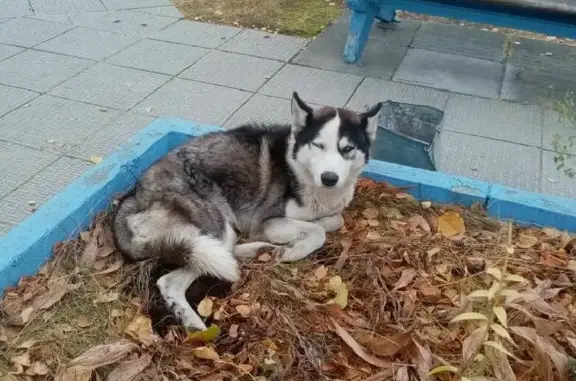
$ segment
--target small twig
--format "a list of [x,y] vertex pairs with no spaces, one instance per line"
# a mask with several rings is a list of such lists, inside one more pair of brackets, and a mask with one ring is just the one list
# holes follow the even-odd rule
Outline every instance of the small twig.
[[339,271],[348,257],[349,251],[351,247],[351,241],[347,241],[343,246],[343,249],[334,267],[337,271]]

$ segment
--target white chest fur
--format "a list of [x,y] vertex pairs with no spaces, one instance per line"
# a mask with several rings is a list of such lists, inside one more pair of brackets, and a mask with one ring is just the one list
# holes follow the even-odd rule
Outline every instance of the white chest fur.
[[335,189],[327,189],[315,187],[310,187],[302,190],[300,193],[302,204],[300,205],[294,200],[290,200],[286,205],[285,209],[286,217],[306,221],[314,220],[320,218],[330,216],[342,212],[352,200],[354,193],[354,185],[345,188]]

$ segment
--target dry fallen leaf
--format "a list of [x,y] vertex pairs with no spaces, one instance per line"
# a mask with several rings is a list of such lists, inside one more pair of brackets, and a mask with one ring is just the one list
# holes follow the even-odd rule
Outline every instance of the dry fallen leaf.
[[328,289],[334,292],[337,292],[343,282],[341,277],[337,275],[329,279],[327,286]]
[[343,309],[346,308],[348,301],[348,289],[346,285],[346,283],[342,282],[336,291],[336,295],[330,302],[336,303],[338,305]]
[[121,360],[130,353],[139,348],[135,343],[124,341],[113,343],[100,345],[90,348],[81,355],[69,362],[68,367],[81,367],[91,369],[95,369],[99,367],[115,363]]
[[316,269],[314,275],[317,280],[320,280],[326,277],[328,273],[328,269],[323,265],[322,265]]
[[468,335],[464,340],[462,344],[462,355],[465,362],[470,360],[476,353],[486,339],[488,332],[486,326],[478,328]]
[[220,358],[217,352],[211,347],[205,347],[207,346],[203,347],[194,348],[193,347],[192,352],[196,358],[202,359],[216,361]]
[[530,248],[534,246],[538,243],[538,239],[535,237],[528,235],[523,234],[518,237],[518,242],[517,240],[516,246],[520,248],[526,249]]
[[410,228],[414,229],[419,228],[426,232],[431,232],[431,230],[430,226],[424,217],[420,215],[413,215],[413,216],[409,218],[408,223],[410,227]]
[[56,377],[55,381],[91,381],[92,369],[90,368],[79,366],[73,366],[75,367],[66,368],[59,373]]
[[416,348],[417,353],[415,358],[411,359],[415,364],[417,372],[421,381],[428,381],[429,379],[428,373],[432,368],[433,364],[432,355],[430,351],[414,340],[413,342]]
[[98,295],[95,301],[95,303],[107,303],[118,300],[119,296],[119,292],[108,292],[110,293],[98,294]]
[[366,345],[371,352],[379,356],[384,357],[389,357],[393,356],[401,350],[404,349],[411,339],[411,334],[408,332],[395,334],[387,337],[372,337],[367,341]]
[[46,364],[45,364],[41,362],[37,361],[32,364],[30,368],[27,369],[26,374],[30,376],[43,376],[48,374],[49,370],[49,369]]
[[417,274],[415,270],[413,269],[406,269],[402,271],[400,278],[395,285],[392,291],[396,291],[409,285]]
[[247,305],[239,305],[235,307],[235,310],[243,317],[247,317],[250,315],[251,311],[251,307]]
[[125,361],[121,363],[113,370],[109,374],[107,378],[108,381],[132,381],[143,371],[151,364],[152,359],[152,355],[148,354],[144,354],[139,357],[135,359]]
[[11,358],[11,362],[15,364],[15,365],[19,365],[24,367],[28,367],[31,365],[30,354],[27,352],[24,353]]
[[257,257],[260,262],[268,262],[272,260],[272,256],[268,253],[264,253]]
[[459,236],[465,233],[465,225],[463,220],[459,213],[452,211],[447,211],[438,218],[438,229],[440,233],[446,237],[452,237]]
[[336,333],[354,352],[354,353],[368,363],[377,367],[384,368],[392,368],[392,363],[375,357],[367,353],[362,347],[344,328],[334,321],[332,321]]
[[80,315],[76,320],[76,325],[81,328],[86,328],[90,326],[91,324],[91,322],[89,318],[84,315]]
[[151,320],[147,316],[141,315],[137,315],[130,323],[125,329],[125,333],[141,343],[146,346],[149,346],[156,342],[161,341],[161,338],[155,334],[152,328],[152,324]]
[[89,161],[95,164],[97,164],[103,161],[103,158],[101,156],[93,155],[91,157],[90,155]]
[[198,304],[197,310],[199,315],[203,317],[208,317],[212,314],[213,310],[213,302],[210,298],[206,297]]
[[410,381],[410,375],[409,377],[408,367],[404,366],[401,366],[396,373],[395,377],[395,381]]

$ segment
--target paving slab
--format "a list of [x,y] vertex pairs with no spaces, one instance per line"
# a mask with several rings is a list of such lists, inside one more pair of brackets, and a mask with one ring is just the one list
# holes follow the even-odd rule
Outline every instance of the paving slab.
[[8,232],[14,225],[13,223],[7,223],[0,221],[0,236],[7,234]]
[[514,65],[524,67],[536,69],[545,69],[546,71],[566,73],[576,75],[576,69],[573,64],[576,60],[576,47],[547,41],[528,39],[515,39],[510,46],[510,50],[508,62]]
[[539,147],[541,146],[543,129],[541,124],[542,118],[541,110],[537,106],[515,104],[507,102],[460,95],[451,95],[446,108],[446,112],[443,123],[443,129],[505,141]]
[[496,99],[499,95],[504,69],[502,64],[497,62],[462,56],[419,49],[410,49],[406,55],[394,76],[394,80],[404,82],[447,90],[459,93],[475,95]]
[[182,20],[162,30],[151,35],[151,38],[155,39],[208,48],[215,48],[221,45],[241,31],[241,29],[233,27],[212,24],[208,23],[185,20]]
[[26,51],[0,62],[0,83],[24,88],[40,92],[45,92],[60,83],[84,70],[95,63],[94,61],[47,52],[32,50]]
[[101,129],[109,123],[120,116],[120,112],[96,106],[70,100],[43,95],[29,103],[29,107],[22,107],[8,114],[1,118],[0,139],[50,151],[65,153],[72,146],[79,144],[86,144],[86,137]]
[[394,44],[388,40],[372,39],[368,40],[361,58],[360,62],[356,64],[348,64],[343,61],[343,51],[347,38],[346,34],[338,33],[334,24],[326,29],[301,52],[294,58],[292,62],[298,64],[323,69],[369,77],[385,79],[390,79],[393,75],[400,64],[407,50],[405,46]]
[[46,15],[40,15],[26,16],[29,18],[37,19],[42,20],[61,23],[68,24],[72,24],[70,19],[68,15],[66,14],[50,14]]
[[167,17],[128,10],[118,10],[120,11],[98,12],[88,12],[75,14],[71,14],[70,18],[73,24],[90,28],[112,31],[118,33],[142,37],[145,37],[158,31],[175,22],[175,18]]
[[[543,110],[543,141],[542,146],[544,150],[556,151],[553,144],[555,140],[555,135],[560,135],[561,141],[567,139],[572,136],[576,137],[576,121],[571,122],[562,117],[559,113],[551,110]],[[576,143],[568,152],[576,156]]]
[[25,48],[14,46],[2,44],[0,42],[0,61],[15,55],[25,50]]
[[144,13],[152,14],[169,17],[177,18],[179,19],[184,17],[182,13],[174,6],[170,5],[170,6],[151,7],[143,8],[137,8],[133,10]]
[[353,95],[347,105],[348,108],[359,111],[363,110],[366,105],[372,105],[378,102],[384,102],[388,100],[433,107],[444,111],[449,94],[450,93],[430,88],[370,78],[365,78]]
[[21,221],[32,213],[29,202],[35,202],[38,208],[51,197],[60,191],[67,185],[79,176],[90,167],[91,163],[84,161],[67,157],[61,157],[54,162],[43,169],[24,184],[14,191],[0,200],[0,219],[17,223]]
[[98,11],[105,11],[106,9],[100,0],[29,0],[35,14],[41,15],[62,14],[67,14],[83,12]]
[[[291,99],[271,97],[259,94],[256,94],[228,119],[224,125],[225,128],[234,128],[246,123],[272,123],[287,124],[291,123]],[[307,104],[313,108],[318,108],[322,106],[309,103]]]
[[4,18],[19,17],[29,15],[34,15],[30,7],[28,0],[0,0],[0,18]]
[[162,41],[151,40],[145,39],[109,58],[106,62],[117,65],[171,75],[176,75],[193,64],[210,51],[208,49]]
[[[2,165],[2,180],[0,183],[0,199],[13,191],[37,173],[58,159],[59,156],[53,153],[46,152],[0,140],[0,162]],[[4,123],[0,118],[0,129],[11,128],[15,126]],[[11,221],[8,219],[1,219],[4,221]]]
[[35,98],[39,95],[38,93],[18,88],[2,85],[0,85],[0,117],[9,112],[25,104]]
[[162,117],[177,117],[189,119],[202,124],[222,125],[230,115],[249,99],[251,93],[235,89],[195,81],[180,79],[173,79],[137,106],[135,111],[148,115]]
[[129,141],[133,135],[153,121],[153,118],[132,112],[126,112],[117,119],[107,124],[96,131],[77,144],[69,147],[66,151],[67,155],[87,160],[94,155],[104,157],[121,147],[121,145]]
[[536,192],[540,191],[541,165],[541,157],[539,148],[501,141],[444,130],[435,143],[436,162],[440,171],[471,177],[494,183]]
[[284,63],[277,61],[233,53],[218,51],[212,51],[203,57],[197,62],[179,75],[184,78],[236,88],[248,91],[255,92],[282,67]]
[[535,69],[508,64],[506,70],[502,88],[502,94],[501,98],[507,100],[515,102],[543,105],[551,101],[564,99],[568,91],[573,93],[576,89],[576,74],[570,75],[560,71],[553,71],[547,68]]
[[168,0],[102,0],[104,4],[107,8],[111,10],[118,9],[129,9],[150,7],[169,6],[173,4]]
[[506,37],[502,34],[489,31],[485,31],[477,28],[473,28],[429,22],[423,22],[410,46],[414,48],[429,50],[488,60],[503,62],[504,58],[504,45]]
[[57,36],[72,28],[72,26],[60,23],[29,18],[16,18],[0,24],[0,42],[7,44],[25,47],[31,47],[45,41]]
[[269,33],[250,29],[245,29],[220,46],[219,50],[244,54],[260,57],[284,61],[288,61],[298,53],[310,40],[308,39]]
[[139,41],[138,37],[124,35],[115,33],[108,31],[96,30],[82,27],[78,27],[48,41],[36,46],[35,49],[63,54],[72,56],[100,61],[110,56]]
[[99,63],[78,75],[55,87],[49,93],[53,95],[122,110],[127,110],[135,105],[168,81],[170,77],[164,75],[102,63]]
[[[576,178],[570,178],[562,172],[557,169],[554,160],[555,152],[546,151],[542,151],[542,182],[541,186],[542,192],[558,196],[573,198],[576,198]],[[576,156],[571,156],[567,163],[571,168],[576,169]]]
[[297,91],[301,98],[308,102],[336,107],[343,107],[350,98],[362,80],[362,77],[353,75],[288,64],[284,67],[271,79],[261,88],[260,93],[266,95],[284,98],[291,98],[294,91]]

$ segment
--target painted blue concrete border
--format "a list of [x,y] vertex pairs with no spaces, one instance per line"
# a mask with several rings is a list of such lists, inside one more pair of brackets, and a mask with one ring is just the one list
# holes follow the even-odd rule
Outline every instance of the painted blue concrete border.
[[[217,127],[199,125],[179,119],[155,120],[140,132],[127,144],[88,171],[62,192],[52,198],[29,217],[0,239],[0,291],[18,281],[21,276],[33,275],[52,254],[53,245],[60,241],[73,238],[89,226],[96,214],[108,208],[116,194],[124,192],[130,188],[143,171],[173,148],[183,143],[191,137],[219,130]],[[386,181],[397,186],[409,186],[412,194],[417,198],[442,203],[456,203],[468,206],[476,202],[484,203],[489,214],[496,217],[534,225],[549,226],[576,233],[576,200],[555,197],[517,190],[463,177],[455,176],[373,160],[367,167],[363,175],[382,181]]]

